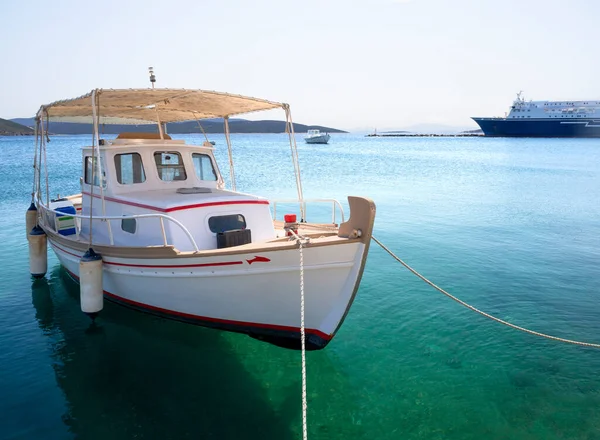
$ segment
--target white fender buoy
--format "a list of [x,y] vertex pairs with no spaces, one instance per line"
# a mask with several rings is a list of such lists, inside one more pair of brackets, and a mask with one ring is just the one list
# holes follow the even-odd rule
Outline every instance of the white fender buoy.
[[32,230],[37,224],[37,209],[34,203],[32,202],[29,208],[27,209],[26,214],[26,232],[27,238],[29,241],[29,235]]
[[103,293],[102,276],[103,268],[101,255],[95,252],[91,248],[81,257],[79,265],[80,289],[80,298],[81,310],[94,320],[97,315],[103,308]]
[[47,237],[43,229],[36,225],[31,231],[28,237],[29,239],[29,252],[30,272],[33,277],[38,278],[44,277],[47,271]]

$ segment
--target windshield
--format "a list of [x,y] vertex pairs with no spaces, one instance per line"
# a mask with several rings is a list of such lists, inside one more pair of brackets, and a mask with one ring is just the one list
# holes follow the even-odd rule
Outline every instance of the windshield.
[[206,154],[197,153],[193,153],[192,156],[194,167],[197,176],[200,180],[209,181],[217,181],[217,175],[213,166],[210,156]]

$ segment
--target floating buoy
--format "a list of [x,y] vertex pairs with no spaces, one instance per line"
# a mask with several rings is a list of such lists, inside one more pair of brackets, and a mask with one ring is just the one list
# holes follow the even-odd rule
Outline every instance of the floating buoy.
[[38,226],[34,226],[28,236],[29,240],[29,252],[30,272],[33,277],[38,278],[44,277],[47,271],[47,237],[43,229]]
[[32,230],[37,224],[37,209],[34,203],[32,202],[29,208],[27,209],[26,214],[26,231],[27,239],[29,239],[29,235]]
[[91,248],[81,257],[79,265],[80,289],[80,300],[81,310],[94,320],[97,315],[103,308],[103,295],[102,276],[103,268],[101,255],[95,252]]

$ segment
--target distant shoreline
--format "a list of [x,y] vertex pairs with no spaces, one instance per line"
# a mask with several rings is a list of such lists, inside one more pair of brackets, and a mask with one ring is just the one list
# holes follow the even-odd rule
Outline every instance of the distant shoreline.
[[395,134],[368,134],[364,137],[484,137],[484,133],[468,133],[446,134],[422,134],[404,133],[402,134],[399,133]]
[[[285,133],[287,128],[286,122],[277,120],[259,120],[255,121],[243,119],[230,119],[229,124],[229,132],[234,133]],[[195,133],[222,134],[224,130],[223,119],[203,119],[200,128],[197,121],[186,121],[166,124],[168,134],[191,134]],[[50,133],[70,135],[81,134],[89,134],[93,132],[93,125],[86,123],[58,122],[51,122],[46,128]],[[117,134],[130,131],[141,132],[151,132],[156,131],[156,124],[150,124],[133,125],[127,124],[101,124],[99,131],[104,134]],[[34,118],[16,118],[11,120],[0,120],[5,122],[6,127],[0,126],[0,131],[9,132],[18,132],[33,131],[30,127],[35,126]],[[335,133],[346,133],[345,131],[331,127],[294,123],[294,132],[299,133],[305,133],[311,129],[317,129],[322,132]]]
[[[230,132],[231,135],[240,134],[248,135],[257,134],[262,134],[260,135],[269,134],[288,134],[283,131],[281,132]],[[89,133],[47,133],[48,136],[89,136]],[[28,133],[22,133],[0,132],[0,136],[34,136],[34,132]],[[204,136],[204,134],[200,132],[168,132],[169,135],[177,136],[178,135],[195,135]],[[224,133],[207,132],[206,135],[210,137],[210,135],[224,135]],[[115,136],[119,133],[100,133],[100,137],[106,135]],[[306,132],[295,132],[296,135],[301,135],[306,134]],[[348,132],[338,132],[335,134],[348,134]]]
[[32,132],[0,132],[0,136],[32,136],[35,134]]

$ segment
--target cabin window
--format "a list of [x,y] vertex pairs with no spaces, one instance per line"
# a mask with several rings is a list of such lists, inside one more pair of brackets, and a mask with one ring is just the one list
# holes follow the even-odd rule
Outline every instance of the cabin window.
[[[95,157],[89,156],[85,156],[85,172],[84,179],[85,183],[90,185],[99,186],[99,170],[98,163]],[[93,183],[91,182],[93,177]]]
[[235,215],[230,215],[214,216],[209,218],[208,222],[211,232],[216,233],[239,229],[246,229],[246,222],[244,216],[240,214],[233,214]]
[[217,181],[217,175],[214,169],[211,159],[209,155],[197,153],[193,153],[192,156],[194,167],[197,176],[200,180],[209,181]]
[[187,178],[181,155],[177,152],[155,152],[154,157],[159,177],[162,181],[179,181],[186,180]]
[[129,218],[125,219],[121,219],[121,228],[122,230],[131,234],[135,234],[137,225],[136,219],[134,218]]
[[114,156],[116,175],[118,183],[127,185],[131,184],[142,183],[146,180],[142,160],[140,154],[136,153],[128,153],[124,154],[118,154]]

